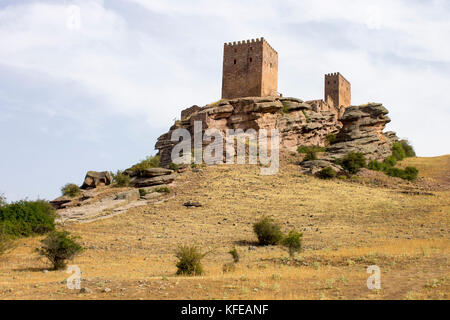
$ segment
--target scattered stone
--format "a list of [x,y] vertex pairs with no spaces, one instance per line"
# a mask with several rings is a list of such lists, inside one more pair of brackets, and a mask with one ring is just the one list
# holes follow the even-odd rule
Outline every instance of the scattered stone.
[[106,288],[103,289],[103,292],[107,293],[111,292],[111,289],[106,287]]
[[256,248],[255,246],[249,246],[248,249],[249,251],[253,251],[257,249]]
[[202,204],[200,202],[194,201],[187,201],[189,202],[185,202],[183,205],[186,207],[202,207]]
[[139,199],[140,198],[140,194],[138,189],[134,189],[132,190],[131,190],[119,193],[115,196],[114,200],[122,200],[135,201]]
[[87,287],[84,287],[80,289],[79,293],[84,293],[88,294],[92,293],[92,290],[91,289]]

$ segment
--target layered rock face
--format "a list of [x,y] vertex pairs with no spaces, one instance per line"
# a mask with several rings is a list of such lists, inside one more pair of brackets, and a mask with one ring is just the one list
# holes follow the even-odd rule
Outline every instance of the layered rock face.
[[365,105],[348,107],[339,120],[343,124],[342,128],[337,135],[335,141],[331,145],[327,147],[327,154],[335,158],[341,158],[350,152],[360,152],[364,154],[367,159],[371,159],[382,160],[391,155],[392,142],[398,140],[395,133],[391,131],[383,134],[384,127],[392,120],[387,116],[388,110],[381,104],[371,103]]
[[245,131],[249,129],[257,130],[262,129],[269,130],[275,128],[279,130],[281,147],[294,151],[300,145],[314,145],[323,146],[327,143],[326,135],[332,133],[338,133],[342,126],[338,120],[339,110],[324,104],[306,103],[299,99],[283,97],[249,97],[227,100],[222,100],[218,103],[202,107],[194,106],[182,111],[180,120],[173,125],[168,132],[160,136],[155,146],[159,151],[162,166],[168,166],[171,161],[171,151],[176,142],[171,141],[171,137],[174,130],[180,128],[188,129],[193,139],[194,121],[201,121],[203,131],[210,128],[218,129],[225,135],[227,129],[241,129]]
[[[171,161],[171,151],[176,142],[171,141],[172,132],[179,128],[188,129],[193,140],[194,121],[201,121],[203,130],[210,128],[219,129],[224,135],[227,129],[256,129],[278,129],[280,133],[280,146],[294,152],[298,146],[327,146],[327,151],[322,159],[331,163],[334,159],[341,158],[350,152],[361,152],[369,159],[383,160],[391,154],[392,143],[398,140],[394,131],[383,133],[386,124],[391,121],[387,115],[388,111],[382,104],[370,103],[365,105],[336,108],[321,100],[317,100],[304,102],[295,98],[271,97],[248,97],[229,100],[222,100],[218,103],[202,107],[194,106],[182,111],[180,120],[173,125],[168,132],[160,136],[155,146],[159,151],[162,165],[167,166]],[[336,139],[330,146],[327,138],[328,134],[336,134]]]

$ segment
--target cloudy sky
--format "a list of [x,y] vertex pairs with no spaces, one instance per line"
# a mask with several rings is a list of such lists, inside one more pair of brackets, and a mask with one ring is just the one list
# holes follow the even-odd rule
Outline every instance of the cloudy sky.
[[367,1],[349,0],[263,1],[229,0],[213,1],[116,0],[44,1],[0,0],[0,191],[10,200],[44,198],[49,200],[58,196],[60,187],[67,182],[81,183],[87,170],[111,170],[124,169],[148,155],[154,154],[155,139],[167,130],[182,109],[194,104],[203,105],[221,98],[221,68],[224,42],[264,37],[279,52],[279,92],[306,100],[323,98],[323,74],[340,71],[352,84],[352,103],[381,102],[389,109],[392,122],[387,128],[412,141],[419,156],[434,156],[450,153],[450,145],[447,141],[450,116],[448,97],[450,93],[450,0],[391,0]]

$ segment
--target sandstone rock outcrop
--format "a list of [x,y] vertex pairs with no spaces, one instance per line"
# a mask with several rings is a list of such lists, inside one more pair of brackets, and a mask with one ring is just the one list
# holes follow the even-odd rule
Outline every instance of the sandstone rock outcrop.
[[183,111],[180,120],[175,122],[168,132],[160,136],[155,146],[158,150],[162,166],[168,166],[171,161],[171,151],[176,142],[171,141],[172,132],[180,127],[194,133],[194,121],[201,121],[203,131],[210,128],[218,129],[225,135],[226,129],[241,129],[245,131],[249,129],[278,129],[280,133],[280,140],[281,146],[293,151],[300,145],[312,145],[325,146],[327,142],[326,137],[328,133],[338,133],[342,125],[338,120],[339,109],[323,104],[319,106],[306,103],[299,99],[286,97],[248,97],[228,100],[222,100],[218,103],[202,107],[194,106]]
[[91,189],[100,186],[110,185],[112,182],[112,177],[110,173],[111,172],[106,171],[100,172],[92,171],[88,171],[85,177],[83,185],[82,184],[81,189]]
[[391,132],[387,135],[383,133],[383,128],[392,120],[387,116],[388,110],[382,104],[372,103],[364,105],[347,107],[339,121],[344,125],[336,136],[336,140],[327,148],[327,154],[333,158],[341,158],[350,152],[361,152],[369,159],[383,160],[391,154],[392,142],[395,138],[395,133]]

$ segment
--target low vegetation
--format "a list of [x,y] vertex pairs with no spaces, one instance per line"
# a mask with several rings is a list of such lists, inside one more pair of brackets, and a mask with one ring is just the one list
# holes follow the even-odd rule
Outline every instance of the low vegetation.
[[258,239],[259,245],[275,245],[279,243],[283,237],[283,233],[282,233],[280,225],[274,222],[271,218],[264,216],[257,222],[253,225],[253,229]]
[[331,144],[336,140],[336,135],[332,133],[326,135],[326,139],[330,145]]
[[187,246],[181,245],[176,249],[175,255],[178,260],[176,264],[177,270],[176,275],[202,275],[204,272],[203,267],[201,261],[207,253],[201,253],[199,249],[195,246]]
[[83,249],[81,245],[76,242],[80,237],[71,236],[69,232],[65,231],[52,231],[46,238],[41,241],[42,245],[41,248],[36,249],[39,254],[47,258],[52,264],[54,270],[64,269],[67,265],[67,261],[72,260],[76,255],[80,253]]
[[1,256],[13,248],[14,248],[14,243],[12,237],[0,231],[0,256]]
[[337,173],[330,167],[325,167],[317,173],[317,177],[318,177],[321,179],[331,179],[336,177]]
[[416,156],[413,147],[405,140],[400,140],[402,141],[393,143],[392,148],[392,155],[386,158],[383,162],[379,162],[375,160],[371,160],[368,165],[368,168],[371,170],[384,172],[387,176],[398,177],[410,181],[416,180],[419,172],[417,168],[409,166],[404,169],[394,167],[398,161],[400,161],[407,157],[411,157]]
[[2,194],[0,194],[0,207],[1,207],[7,204],[6,197]]
[[134,171],[138,176],[142,176],[142,173],[147,169],[153,168],[160,167],[160,157],[157,155],[153,156],[150,156],[136,164],[131,167],[130,170]]
[[283,238],[280,243],[283,246],[287,249],[291,258],[295,258],[294,257],[296,253],[301,251],[302,247],[302,238],[303,234],[298,232],[295,230],[291,230],[288,235]]
[[147,196],[147,192],[148,193],[145,189],[141,188],[138,190],[139,192],[140,197],[144,197],[146,194]]
[[158,187],[154,189],[154,192],[169,194],[171,192],[169,188],[167,187]]
[[366,160],[363,153],[359,152],[350,152],[340,161],[340,165],[349,173],[351,174],[355,174],[362,168],[366,167]]
[[113,186],[118,187],[125,187],[129,186],[130,180],[130,176],[129,176],[125,174],[120,170],[118,170],[115,174],[111,172],[111,173],[113,180]]
[[41,234],[54,230],[55,226],[54,222],[55,216],[54,208],[47,202],[42,200],[32,201],[27,201],[23,200],[13,203],[4,205],[0,207],[0,230],[3,234],[15,237],[24,237]]
[[236,248],[235,247],[229,251],[229,254],[232,256],[234,263],[238,263],[240,259],[239,253],[238,252]]
[[75,184],[71,183],[68,183],[61,188],[61,192],[63,196],[67,196],[72,198],[80,195],[81,194],[81,190],[79,186]]

